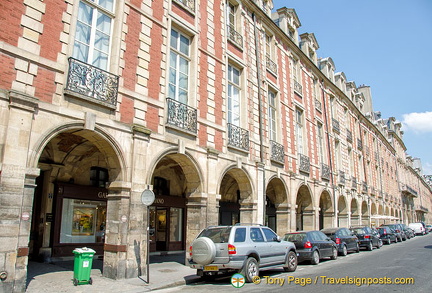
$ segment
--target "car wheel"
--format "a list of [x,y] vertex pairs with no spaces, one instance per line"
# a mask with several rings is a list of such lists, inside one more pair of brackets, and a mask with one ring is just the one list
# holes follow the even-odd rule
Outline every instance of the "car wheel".
[[214,259],[216,255],[216,247],[214,243],[210,238],[206,237],[201,237],[196,239],[195,239],[192,244],[192,255],[193,261],[197,263],[202,265],[206,265],[212,262]]
[[319,264],[320,259],[319,254],[317,250],[316,250],[314,251],[313,251],[311,260],[311,264],[315,265]]
[[372,242],[369,242],[367,249],[368,251],[372,251],[373,250],[373,246]]
[[245,276],[247,282],[252,282],[254,278],[254,277],[259,276],[259,268],[258,263],[256,259],[252,257],[249,257],[246,261],[240,273]]
[[284,271],[289,272],[293,272],[296,270],[298,262],[296,253],[294,251],[290,251],[287,256],[286,262],[284,267]]
[[332,256],[329,258],[332,260],[336,260],[338,255],[337,250],[337,249],[333,247],[332,250]]
[[357,247],[355,251],[357,253],[361,252],[360,251],[360,248],[358,243],[357,242]]
[[346,256],[347,254],[347,249],[346,245],[343,245],[342,250],[340,253],[341,256]]
[[378,242],[377,249],[380,249],[383,245],[383,243],[381,239],[379,239]]

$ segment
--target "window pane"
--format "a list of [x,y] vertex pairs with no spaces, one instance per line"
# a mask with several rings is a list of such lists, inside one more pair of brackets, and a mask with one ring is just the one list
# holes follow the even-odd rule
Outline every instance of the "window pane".
[[103,53],[99,51],[95,51],[94,50],[92,66],[93,65],[104,70],[108,69],[107,68],[108,62],[108,55]]
[[178,32],[174,31],[176,30],[171,30],[171,35],[170,46],[173,48],[177,49],[178,37]]
[[114,0],[98,0],[98,4],[102,7],[109,11],[113,12],[113,4]]
[[180,72],[181,72],[187,75],[188,73],[188,67],[189,63],[188,60],[184,59],[185,58],[180,58]]
[[97,23],[96,26],[97,30],[101,31],[106,34],[110,34],[111,26],[111,19],[106,15],[99,12],[98,13]]
[[180,43],[180,52],[181,52],[187,56],[189,56],[189,39],[182,35],[181,34]]
[[109,50],[109,35],[104,34],[99,32],[96,32],[95,39],[95,43],[94,45],[95,49],[96,49],[103,52],[107,54]]
[[77,24],[76,31],[75,40],[86,44],[89,44],[90,40],[91,28],[90,26],[82,22],[78,21]]
[[172,241],[182,241],[182,237],[183,233],[182,234],[183,224],[183,210],[180,208],[170,208],[170,235],[169,240]]
[[85,62],[89,61],[88,60],[89,47],[81,43],[77,42],[75,42],[74,46],[73,57],[81,61]]
[[80,2],[79,7],[78,16],[78,20],[89,25],[93,22],[92,21],[93,9],[89,6],[85,4],[82,2]]

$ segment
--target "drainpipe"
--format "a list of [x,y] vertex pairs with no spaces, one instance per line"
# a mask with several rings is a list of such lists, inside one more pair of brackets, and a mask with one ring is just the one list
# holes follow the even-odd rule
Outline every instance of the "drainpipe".
[[336,216],[336,221],[338,218],[338,216],[336,208],[337,207],[336,200],[336,192],[334,179],[333,174],[332,158],[331,154],[330,143],[330,139],[328,121],[326,105],[324,88],[323,83],[323,81],[321,81],[321,88],[323,100],[323,108],[325,125],[326,133],[327,147],[329,160],[330,176],[330,181],[332,185],[333,194],[334,196],[334,212]]
[[[255,47],[257,75],[258,90],[258,94],[259,112],[263,114],[263,109],[261,91],[261,71],[260,62],[261,58],[259,49],[258,28],[257,30],[256,18],[254,13],[252,13],[252,16],[254,24],[254,29]],[[263,176],[262,181],[263,179],[262,185],[263,195],[262,200],[263,198],[263,217],[262,219],[264,225],[265,223],[266,206],[265,204],[266,200],[265,191],[266,184],[265,179],[265,164],[264,157],[263,134],[263,119],[262,115],[258,115],[259,121],[259,127],[260,149],[260,163],[263,170]]]

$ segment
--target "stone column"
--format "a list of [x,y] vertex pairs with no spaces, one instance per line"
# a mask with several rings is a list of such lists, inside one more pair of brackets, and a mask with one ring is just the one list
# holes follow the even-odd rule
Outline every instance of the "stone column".
[[276,222],[277,232],[280,237],[281,236],[290,231],[289,222],[290,211],[288,205],[289,204],[283,203],[285,204],[280,204],[276,206],[276,218],[277,224]]
[[0,271],[6,273],[6,279],[1,281],[1,291],[6,292],[24,292],[26,283],[29,243],[35,185],[35,180],[41,170],[27,166],[27,160],[30,148],[29,143],[33,124],[33,120],[38,104],[38,100],[32,97],[22,93],[11,91],[8,96],[9,100],[9,115],[4,121],[5,130],[3,139],[0,143],[4,143],[3,155],[0,159],[0,212],[1,216],[0,227]]

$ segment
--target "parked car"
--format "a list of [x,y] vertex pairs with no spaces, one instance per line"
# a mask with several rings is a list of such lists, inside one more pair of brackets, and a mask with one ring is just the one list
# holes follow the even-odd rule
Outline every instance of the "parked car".
[[424,235],[426,234],[425,229],[422,223],[418,222],[416,223],[409,223],[408,227],[409,226],[412,230],[413,229],[416,235]]
[[426,231],[428,232],[432,232],[432,225],[431,224],[427,224],[429,225],[426,225]]
[[397,237],[393,230],[389,227],[385,226],[384,226],[377,228],[377,229],[380,235],[380,237],[383,242],[384,243],[391,244],[391,242],[398,242]]
[[403,224],[400,224],[400,225],[402,228],[405,234],[407,239],[409,239],[415,236],[415,235],[412,229],[410,229],[407,225]]
[[359,243],[360,247],[363,247],[370,251],[372,251],[374,246],[378,249],[382,246],[382,242],[378,233],[374,232],[370,227],[366,226],[361,226],[359,227],[351,227],[350,230],[357,236]]
[[233,226],[211,226],[201,231],[191,245],[189,251],[189,255],[187,261],[191,268],[197,269],[197,275],[204,277],[213,277],[221,273],[238,272],[245,276],[247,282],[252,282],[253,278],[259,275],[259,269],[278,266],[283,267],[285,271],[295,271],[297,267],[297,254],[295,245],[291,242],[282,240],[275,232],[268,227],[260,225],[251,225],[237,224]]
[[320,230],[325,234],[332,240],[337,244],[339,255],[346,256],[348,251],[352,251],[359,252],[360,250],[358,239],[348,228],[333,227],[335,228],[327,228]]
[[284,234],[283,240],[293,242],[296,247],[298,255],[298,262],[309,261],[313,264],[316,265],[321,261],[319,260],[328,257],[333,260],[337,259],[338,253],[338,249],[334,241],[330,239],[327,235],[319,231],[299,231],[295,232]]
[[383,227],[385,226],[390,228],[396,236],[398,242],[402,242],[404,238],[404,236],[406,241],[406,237],[404,233],[402,237],[402,233],[399,227],[394,224],[387,224],[385,225],[380,226]]

